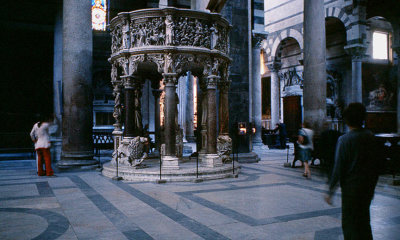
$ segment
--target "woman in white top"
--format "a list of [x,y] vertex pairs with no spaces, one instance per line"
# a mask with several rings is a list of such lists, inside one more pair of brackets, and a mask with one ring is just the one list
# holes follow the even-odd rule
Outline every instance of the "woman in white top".
[[[32,140],[35,144],[35,149],[37,153],[38,159],[38,176],[53,176],[54,172],[51,166],[50,143],[49,129],[50,123],[48,119],[41,118],[40,122],[35,123],[30,134]],[[45,164],[45,172],[43,169],[43,160]]]

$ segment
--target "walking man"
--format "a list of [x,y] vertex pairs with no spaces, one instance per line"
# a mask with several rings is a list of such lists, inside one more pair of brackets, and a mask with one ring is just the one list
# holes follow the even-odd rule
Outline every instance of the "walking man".
[[367,240],[372,239],[372,233],[370,223],[370,206],[374,193],[378,178],[378,160],[375,139],[372,132],[363,128],[363,124],[366,117],[366,108],[360,103],[351,103],[344,111],[344,119],[350,130],[349,132],[339,138],[336,150],[334,166],[329,186],[329,193],[325,199],[327,203],[331,204],[331,198],[334,193],[337,182],[340,181],[342,196],[342,228],[345,240]]

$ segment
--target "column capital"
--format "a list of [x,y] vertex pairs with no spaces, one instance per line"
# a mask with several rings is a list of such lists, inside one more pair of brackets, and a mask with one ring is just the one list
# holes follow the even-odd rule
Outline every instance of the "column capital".
[[121,76],[122,82],[123,85],[125,89],[132,89],[136,87],[141,84],[140,79],[137,75],[123,75],[125,76]]
[[207,89],[216,89],[217,85],[219,81],[220,77],[216,75],[211,75],[206,78],[206,85]]
[[267,64],[268,69],[272,72],[276,72],[275,73],[279,71],[282,65],[281,62],[273,61],[275,62],[271,62]]
[[163,74],[163,79],[165,86],[175,86],[177,83],[177,74],[175,73],[163,73],[162,76]]
[[350,45],[346,45],[344,48],[347,54],[349,54],[352,58],[352,60],[357,60],[361,61],[365,56],[365,53],[367,48],[365,45],[361,44],[354,44]]
[[253,30],[252,33],[252,44],[253,48],[259,48],[263,47],[261,45],[264,39],[265,40],[267,37],[267,33],[265,32],[257,32]]

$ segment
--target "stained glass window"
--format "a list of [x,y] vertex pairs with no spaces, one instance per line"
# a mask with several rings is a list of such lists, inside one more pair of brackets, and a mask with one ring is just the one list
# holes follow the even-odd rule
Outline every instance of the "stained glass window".
[[100,30],[104,31],[106,28],[106,27],[107,7],[106,0],[92,0],[92,28],[96,30]]

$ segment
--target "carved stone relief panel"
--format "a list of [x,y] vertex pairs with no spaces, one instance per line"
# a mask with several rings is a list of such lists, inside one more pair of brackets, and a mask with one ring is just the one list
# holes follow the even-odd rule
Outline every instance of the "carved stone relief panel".
[[156,45],[165,45],[166,35],[165,27],[166,21],[164,17],[156,17],[152,18],[148,18],[134,19],[130,24],[131,34],[130,32],[131,47],[138,47]]
[[279,72],[279,78],[284,81],[284,86],[283,91],[285,91],[286,87],[298,85],[301,87],[303,86],[303,73],[298,72],[295,68],[293,68],[286,71],[283,71]]
[[129,58],[129,74],[131,75],[137,72],[137,68],[139,64],[139,63],[144,62],[144,54],[139,54],[141,55],[131,55]]
[[174,26],[174,35],[175,37],[173,45],[192,46],[196,46],[201,47],[210,48],[211,41],[210,36],[210,29],[206,21],[201,19],[196,19],[185,17],[178,17]]
[[112,39],[111,49],[112,53],[114,53],[120,50],[122,45],[122,29],[121,25],[117,25],[112,29],[111,33]]
[[122,70],[123,75],[129,75],[129,59],[128,59],[124,57],[120,58],[119,59],[118,57],[117,62],[119,66]]

